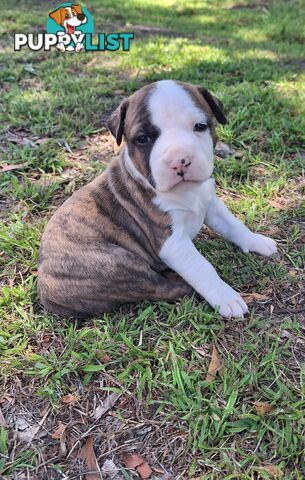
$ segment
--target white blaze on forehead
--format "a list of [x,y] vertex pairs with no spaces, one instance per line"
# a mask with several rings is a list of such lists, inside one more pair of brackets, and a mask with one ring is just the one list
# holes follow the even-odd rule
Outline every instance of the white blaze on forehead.
[[207,115],[199,108],[195,104],[189,93],[181,86],[172,80],[164,80],[156,83],[156,86],[149,97],[148,106],[151,116],[152,123],[161,129],[161,130],[175,126],[187,124],[191,121],[206,122],[207,120]]

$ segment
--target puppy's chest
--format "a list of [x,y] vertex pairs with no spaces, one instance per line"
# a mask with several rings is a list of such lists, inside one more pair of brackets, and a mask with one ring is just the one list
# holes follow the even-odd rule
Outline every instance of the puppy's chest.
[[186,215],[185,214],[182,221],[184,226],[184,230],[188,235],[189,237],[193,239],[199,232],[203,225],[206,211],[202,210],[197,212],[191,211]]
[[158,194],[154,201],[162,210],[170,214],[172,221],[173,230],[179,230],[184,232],[192,239],[196,236],[202,227],[209,206],[215,194],[213,179],[209,179],[198,186],[197,185],[193,188],[189,188],[189,185],[181,185],[178,190]]

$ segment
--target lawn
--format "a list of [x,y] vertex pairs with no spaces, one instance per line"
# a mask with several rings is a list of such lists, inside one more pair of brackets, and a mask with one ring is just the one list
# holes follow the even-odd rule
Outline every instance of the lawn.
[[[245,0],[126,0],[122,5],[112,0],[83,2],[94,17],[96,32],[132,31],[136,34],[130,52],[70,53],[13,51],[13,32],[42,32],[49,12],[57,2],[0,0],[1,15],[0,32],[0,142],[0,417],[0,479],[118,479],[146,478],[151,468],[150,479],[305,479],[305,414],[305,302],[304,298],[305,228],[305,43],[304,0],[249,1]],[[105,126],[107,117],[123,98],[149,82],[170,77],[207,87],[223,101],[229,124],[218,128],[219,140],[229,145],[233,153],[224,159],[216,156],[215,176],[219,195],[247,225],[278,240],[279,253],[270,259],[243,253],[207,229],[196,238],[196,246],[217,268],[222,277],[245,296],[250,312],[246,318],[225,321],[205,303],[189,297],[173,304],[145,302],[82,323],[47,315],[39,304],[36,291],[38,250],[41,235],[50,216],[71,193],[98,175],[118,152]],[[207,375],[213,367],[218,375]]]

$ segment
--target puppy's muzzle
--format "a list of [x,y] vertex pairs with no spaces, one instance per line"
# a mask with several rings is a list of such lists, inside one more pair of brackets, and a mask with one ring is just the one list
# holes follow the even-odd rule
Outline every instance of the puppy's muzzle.
[[83,14],[77,14],[77,18],[79,21],[83,21],[85,19],[85,15]]

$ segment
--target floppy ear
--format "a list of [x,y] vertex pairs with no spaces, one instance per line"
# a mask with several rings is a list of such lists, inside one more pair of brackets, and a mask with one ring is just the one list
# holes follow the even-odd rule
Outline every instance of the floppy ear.
[[64,9],[65,8],[61,7],[56,10],[50,13],[49,16],[51,18],[58,24],[61,25],[62,23],[62,13]]
[[82,10],[81,6],[77,4],[73,4],[71,7],[78,13],[76,14],[81,14],[83,13]]
[[127,110],[128,106],[128,99],[124,99],[126,100],[123,100],[119,107],[113,112],[109,118],[108,123],[108,127],[110,131],[115,138],[118,146],[121,144],[124,132],[124,124]]
[[197,87],[199,92],[203,97],[211,108],[212,112],[217,120],[220,124],[225,124],[227,123],[227,119],[223,111],[223,105],[221,101],[216,97],[213,95],[206,89],[202,87]]

